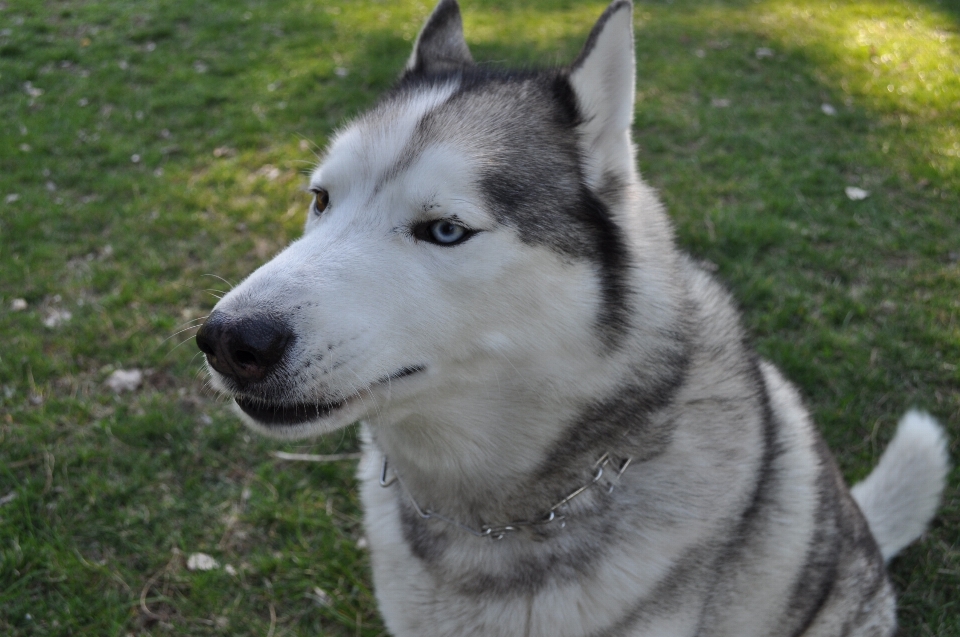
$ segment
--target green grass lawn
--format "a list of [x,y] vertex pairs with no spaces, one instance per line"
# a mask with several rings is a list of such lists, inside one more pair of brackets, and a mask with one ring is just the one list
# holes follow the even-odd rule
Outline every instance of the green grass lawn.
[[[355,431],[300,446],[278,445],[249,435],[206,387],[192,333],[221,293],[298,235],[308,204],[303,175],[338,124],[373,102],[394,80],[430,7],[425,2],[368,1],[2,0],[0,15],[0,635],[382,635],[371,587],[351,461],[317,464],[281,462],[269,454],[278,449],[326,453],[356,451]],[[942,0],[637,2],[638,102],[635,127],[642,173],[662,192],[685,246],[716,269],[740,300],[758,348],[800,386],[849,480],[859,479],[873,466],[903,411],[914,404],[934,413],[949,429],[956,458],[960,428],[960,5]],[[467,38],[476,59],[526,64],[571,61],[603,6],[603,2],[463,0]],[[891,563],[905,635],[960,636],[960,472],[954,471],[941,513],[927,536]],[[135,368],[145,373],[139,389],[117,395],[104,384],[114,370]],[[216,557],[222,568],[203,572],[186,568],[187,557],[199,551]],[[848,186],[870,192],[863,201],[847,198]]]

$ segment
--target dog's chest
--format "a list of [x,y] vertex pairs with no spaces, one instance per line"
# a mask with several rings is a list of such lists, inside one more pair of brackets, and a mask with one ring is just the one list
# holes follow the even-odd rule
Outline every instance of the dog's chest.
[[[632,543],[623,541],[623,530],[600,520],[588,530],[577,524],[560,530],[560,549],[552,553],[548,547],[557,542],[536,542],[525,532],[499,540],[471,537],[466,532],[436,520],[420,523],[438,531],[411,542],[410,517],[404,513],[403,494],[394,487],[384,488],[379,483],[380,457],[369,452],[360,469],[367,530],[373,565],[374,584],[381,612],[391,633],[397,637],[467,635],[495,636],[538,635],[548,636],[605,634],[612,618],[627,616],[639,597],[657,598],[664,574],[675,564],[676,553],[690,540],[665,531],[653,532],[648,539],[664,556],[662,563],[652,564],[639,553],[626,549]],[[687,635],[696,630],[697,610],[701,605],[698,590],[684,590],[685,604],[674,598],[671,611],[631,629],[630,635]]]

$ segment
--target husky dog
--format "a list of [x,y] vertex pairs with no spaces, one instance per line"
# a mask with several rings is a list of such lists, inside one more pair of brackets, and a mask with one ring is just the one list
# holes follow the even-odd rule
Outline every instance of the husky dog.
[[390,632],[397,636],[888,636],[895,632],[895,603],[884,562],[921,534],[937,508],[948,465],[943,431],[929,415],[908,412],[875,471],[850,493],[793,386],[753,351],[725,289],[676,248],[670,222],[654,194],[638,175],[630,132],[635,92],[631,3],[615,0],[599,19],[578,58],[566,69],[511,72],[473,64],[455,0],[442,0],[424,25],[397,86],[374,107],[338,133],[309,181],[313,196],[304,235],[222,298],[197,335],[215,386],[233,399],[246,424],[270,437],[305,438],[364,421],[365,455],[359,470],[377,599]]

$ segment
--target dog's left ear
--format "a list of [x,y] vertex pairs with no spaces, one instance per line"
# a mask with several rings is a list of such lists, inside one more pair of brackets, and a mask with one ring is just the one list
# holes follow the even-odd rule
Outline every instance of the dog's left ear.
[[580,130],[582,148],[587,160],[587,182],[590,187],[599,187],[605,175],[611,171],[618,176],[632,172],[634,160],[630,132],[634,110],[635,80],[635,59],[632,20],[632,2],[628,0],[616,0],[609,5],[594,27],[582,51],[570,69],[569,80],[577,99],[583,119]]
[[405,69],[405,73],[424,74],[436,74],[472,65],[473,61],[463,35],[462,22],[459,6],[456,0],[441,0],[420,31]]

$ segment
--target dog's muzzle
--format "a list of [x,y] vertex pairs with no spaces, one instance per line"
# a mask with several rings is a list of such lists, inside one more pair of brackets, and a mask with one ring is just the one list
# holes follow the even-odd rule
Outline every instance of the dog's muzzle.
[[196,334],[197,346],[206,356],[208,362],[212,368],[235,383],[239,388],[264,379],[276,368],[295,339],[293,331],[279,318],[267,315],[260,315],[236,317],[221,311],[213,311]]

